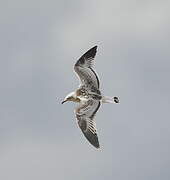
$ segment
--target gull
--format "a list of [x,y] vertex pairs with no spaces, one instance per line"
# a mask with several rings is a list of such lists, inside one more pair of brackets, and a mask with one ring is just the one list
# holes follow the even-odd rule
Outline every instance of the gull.
[[62,102],[62,104],[68,101],[72,101],[78,103],[78,105],[75,110],[76,120],[77,118],[78,125],[86,138],[94,147],[99,148],[100,148],[97,132],[96,125],[94,118],[101,104],[106,103],[119,103],[119,98],[117,97],[111,97],[103,96],[101,92],[100,91],[100,87],[98,75],[96,73],[93,69],[94,60],[97,50],[97,46],[95,46],[90,49],[84,54],[80,57],[74,66],[74,70],[78,76],[80,81],[80,83],[79,88],[75,91],[70,93],[66,96]]

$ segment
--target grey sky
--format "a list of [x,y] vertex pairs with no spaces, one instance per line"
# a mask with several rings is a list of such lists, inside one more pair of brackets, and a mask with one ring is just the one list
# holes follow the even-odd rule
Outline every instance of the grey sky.
[[[64,1],[55,0],[43,1],[31,0],[27,1],[15,0],[13,1],[1,1],[0,12],[0,118],[0,179],[5,180],[54,180],[65,180],[69,179],[80,180],[108,179],[125,180],[170,180],[170,117],[169,113],[170,99],[170,86],[169,82],[170,72],[170,34],[170,14],[169,10],[170,0],[150,0],[146,1],[122,0],[107,1],[87,0]],[[95,67],[101,80],[101,90],[105,95],[120,96],[120,104],[103,105],[97,114],[96,119],[101,149],[97,150],[92,147],[83,136],[77,126],[73,110],[76,104],[70,103],[61,106],[62,100],[66,94],[77,88],[79,82],[73,71],[73,65],[82,54],[94,45],[98,45]]]

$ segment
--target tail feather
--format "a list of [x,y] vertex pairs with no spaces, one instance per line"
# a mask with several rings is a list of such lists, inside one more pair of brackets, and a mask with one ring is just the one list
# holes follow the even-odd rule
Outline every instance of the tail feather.
[[102,103],[119,103],[119,98],[117,97],[113,97],[103,96],[102,99]]

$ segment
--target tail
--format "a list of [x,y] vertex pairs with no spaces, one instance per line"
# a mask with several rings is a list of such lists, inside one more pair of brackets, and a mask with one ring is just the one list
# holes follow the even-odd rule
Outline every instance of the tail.
[[111,97],[103,96],[102,99],[102,103],[119,103],[119,98],[117,97]]

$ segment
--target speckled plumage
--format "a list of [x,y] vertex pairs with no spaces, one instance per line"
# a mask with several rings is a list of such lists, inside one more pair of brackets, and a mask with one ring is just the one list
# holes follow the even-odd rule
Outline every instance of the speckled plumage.
[[102,95],[99,88],[100,87],[99,80],[99,79],[96,73],[92,68],[94,63],[94,59],[97,51],[97,46],[95,46],[89,50],[82,56],[79,59],[76,63],[74,67],[74,69],[80,80],[80,85],[78,89],[74,92],[67,96],[63,102],[70,101],[78,102],[78,105],[75,111],[76,118],[79,126],[84,135],[87,139],[94,147],[98,148],[100,147],[97,134],[96,125],[94,119],[95,116],[102,102],[103,103],[114,103],[112,102],[118,103],[118,98],[116,97],[112,98],[103,96]]

